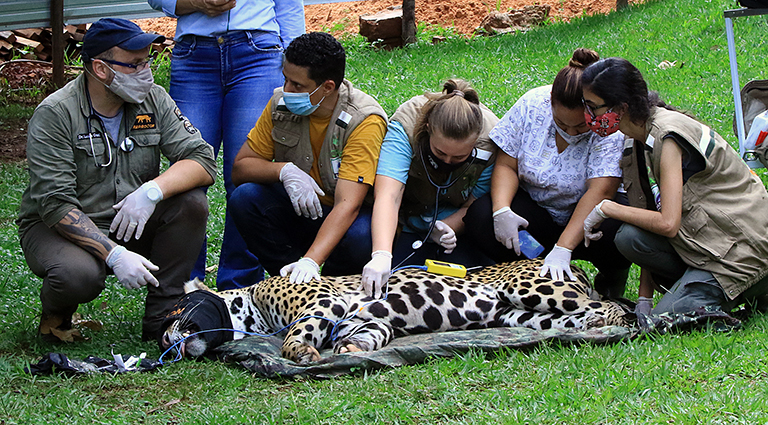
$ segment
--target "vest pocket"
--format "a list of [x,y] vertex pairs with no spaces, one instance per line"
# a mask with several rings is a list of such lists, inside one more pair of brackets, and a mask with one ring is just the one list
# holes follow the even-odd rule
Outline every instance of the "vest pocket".
[[290,148],[294,147],[299,143],[300,133],[291,131],[283,128],[274,127],[272,131],[272,137],[275,142],[276,143],[285,147]]
[[[696,252],[704,256],[687,256],[690,260],[699,265],[703,265],[707,263],[711,260],[722,260],[735,244],[736,239],[722,229],[720,225],[706,214],[703,208],[695,205],[681,223],[680,232],[681,241],[686,245]],[[722,216],[722,220],[728,220],[728,216]]]

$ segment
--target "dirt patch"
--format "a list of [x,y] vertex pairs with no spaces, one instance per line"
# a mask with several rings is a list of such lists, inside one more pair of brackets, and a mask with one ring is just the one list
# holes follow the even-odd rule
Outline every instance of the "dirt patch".
[[0,122],[0,162],[17,162],[26,159],[26,140],[27,120],[14,120],[8,121],[4,120]]
[[[440,0],[416,1],[416,19],[418,23],[448,27],[452,26],[460,33],[469,35],[479,26],[485,16],[495,10],[503,12],[512,9],[521,9],[525,6],[533,4],[547,5],[551,6],[550,17],[561,20],[567,21],[576,16],[608,13],[615,8],[616,0]],[[367,0],[363,1],[310,5],[305,7],[306,31],[327,31],[337,36],[346,33],[357,33],[359,29],[359,15],[376,13],[390,6],[402,5],[402,1],[390,0]],[[175,33],[175,18],[158,18],[156,19],[144,19],[135,21],[146,31],[155,31],[167,37],[173,37]],[[631,4],[641,0],[630,0]]]

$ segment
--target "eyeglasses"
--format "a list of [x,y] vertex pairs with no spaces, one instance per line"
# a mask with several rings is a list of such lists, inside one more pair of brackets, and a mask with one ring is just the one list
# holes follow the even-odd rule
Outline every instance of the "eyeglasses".
[[600,109],[608,106],[607,104],[597,105],[596,104],[593,108],[588,104],[584,98],[582,98],[582,102],[586,110],[589,114],[592,119],[596,118],[596,116],[593,111],[593,109]]
[[139,71],[143,70],[150,66],[155,59],[155,57],[153,56],[144,61],[137,64],[130,64],[118,61],[107,59],[95,58],[109,64],[122,66]]

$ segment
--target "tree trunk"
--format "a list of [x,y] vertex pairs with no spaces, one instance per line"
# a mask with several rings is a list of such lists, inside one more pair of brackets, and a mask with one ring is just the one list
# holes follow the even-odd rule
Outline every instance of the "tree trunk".
[[416,34],[415,11],[415,0],[403,0],[402,9],[403,14],[402,29],[402,37],[404,45],[411,44],[416,42]]

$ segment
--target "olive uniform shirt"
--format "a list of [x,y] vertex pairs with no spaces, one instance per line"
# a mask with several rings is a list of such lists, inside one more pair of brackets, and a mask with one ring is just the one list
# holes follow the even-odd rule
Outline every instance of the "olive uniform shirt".
[[[37,107],[28,127],[27,153],[29,172],[29,185],[23,194],[17,223],[22,239],[26,230],[41,221],[51,228],[73,209],[81,209],[106,235],[116,212],[112,206],[143,184],[160,175],[160,154],[174,162],[186,159],[197,161],[215,180],[216,168],[212,147],[203,140],[199,132],[180,111],[163,88],[156,84],[142,104],[125,104],[118,142],[130,136],[134,142],[132,151],[124,151],[107,136],[108,132],[92,110],[86,91],[86,81],[84,73],[47,98]],[[112,153],[112,162],[108,167],[109,157],[108,148]]]

